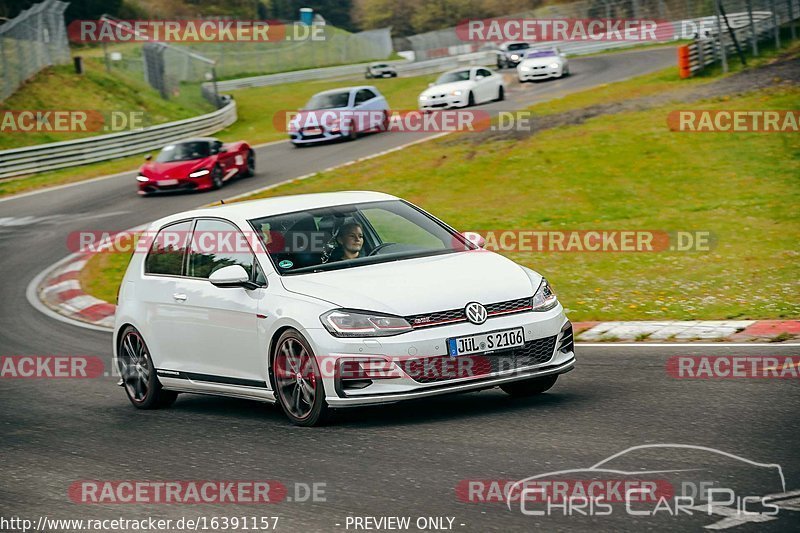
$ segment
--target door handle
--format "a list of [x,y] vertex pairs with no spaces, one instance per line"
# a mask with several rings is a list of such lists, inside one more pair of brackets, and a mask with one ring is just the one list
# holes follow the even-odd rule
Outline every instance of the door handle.
[[187,299],[187,295],[186,294],[178,293],[174,293],[173,295],[173,299],[177,301],[184,301]]

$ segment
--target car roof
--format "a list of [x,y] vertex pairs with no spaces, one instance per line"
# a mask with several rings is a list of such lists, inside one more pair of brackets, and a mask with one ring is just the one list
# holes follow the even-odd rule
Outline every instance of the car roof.
[[168,145],[172,145],[185,143],[192,142],[213,142],[218,140],[216,138],[208,137],[195,137],[191,138],[182,139],[172,142],[166,144]]
[[358,86],[343,87],[335,89],[332,89],[315,93],[315,96],[325,94],[336,93],[348,91],[350,92],[359,90],[364,89],[369,89],[375,92],[378,92],[374,86],[366,85]]
[[340,192],[317,193],[285,196],[278,196],[269,198],[201,208],[174,214],[154,221],[150,228],[160,228],[169,223],[189,218],[210,217],[217,217],[231,220],[243,225],[249,220],[259,218],[319,208],[378,201],[397,200],[397,197],[385,193],[369,191],[344,191]]

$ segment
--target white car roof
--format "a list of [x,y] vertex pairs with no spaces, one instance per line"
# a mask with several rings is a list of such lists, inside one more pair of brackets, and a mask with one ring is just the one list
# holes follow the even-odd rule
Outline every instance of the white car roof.
[[248,220],[264,217],[318,208],[378,201],[397,200],[397,197],[385,193],[368,191],[345,191],[341,192],[318,193],[273,197],[269,198],[196,209],[179,213],[165,217],[153,222],[151,228],[156,229],[175,221],[191,218],[208,217],[219,217],[237,222],[243,227]]
[[379,94],[378,90],[374,86],[368,85],[364,85],[360,86],[343,87],[335,89],[331,89],[315,93],[315,96],[324,94],[346,92],[351,92],[363,89],[369,89],[378,94]]

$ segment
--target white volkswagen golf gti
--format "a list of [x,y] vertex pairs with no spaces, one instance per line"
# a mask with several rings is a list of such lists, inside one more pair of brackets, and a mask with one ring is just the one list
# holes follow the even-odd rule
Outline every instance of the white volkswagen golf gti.
[[135,407],[147,409],[169,406],[180,392],[224,395],[278,403],[293,423],[306,426],[321,424],[334,409],[416,399],[441,394],[499,387],[513,396],[528,396],[550,390],[559,375],[572,370],[575,362],[572,327],[550,286],[541,275],[481,247],[482,239],[476,234],[461,234],[430,214],[402,199],[376,192],[341,192],[272,198],[178,213],[154,222],[142,236],[121,284],[113,344],[121,384]]

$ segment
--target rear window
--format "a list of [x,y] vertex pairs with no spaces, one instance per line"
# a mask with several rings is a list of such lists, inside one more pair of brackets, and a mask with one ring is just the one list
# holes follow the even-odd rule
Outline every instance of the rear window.
[[158,233],[151,246],[145,261],[145,274],[181,276],[182,272],[183,262],[189,242],[193,221],[185,221],[164,227]]

